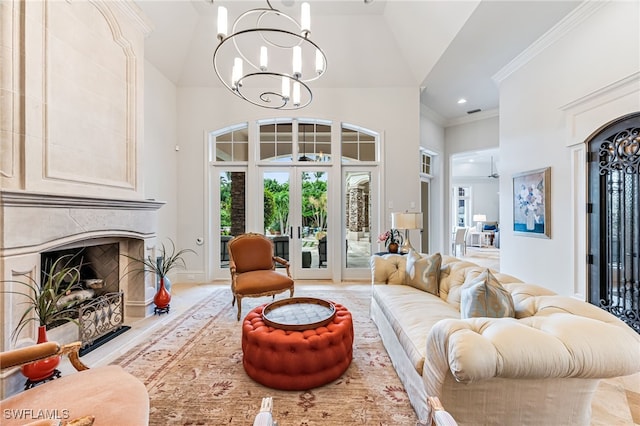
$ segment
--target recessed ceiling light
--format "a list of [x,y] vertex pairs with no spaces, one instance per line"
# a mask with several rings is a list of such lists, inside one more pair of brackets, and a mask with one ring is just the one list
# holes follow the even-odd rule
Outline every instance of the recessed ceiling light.
[[467,102],[467,100],[463,98],[461,98],[456,102],[459,104],[463,104]]

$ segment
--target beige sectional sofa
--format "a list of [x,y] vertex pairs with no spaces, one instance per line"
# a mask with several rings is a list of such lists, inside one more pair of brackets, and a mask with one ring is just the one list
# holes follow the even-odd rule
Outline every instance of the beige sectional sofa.
[[478,277],[486,268],[449,256],[443,256],[439,277],[439,295],[435,295],[406,284],[406,256],[388,254],[371,258],[372,276],[371,316],[377,327],[395,368],[420,419],[428,419],[427,396],[437,396],[460,425],[590,425],[591,401],[600,379],[628,375],[640,371],[640,336],[620,320],[601,309],[573,298],[560,296],[540,286],[524,283],[514,277],[498,273],[494,275],[512,296],[516,318],[460,318],[461,285]]

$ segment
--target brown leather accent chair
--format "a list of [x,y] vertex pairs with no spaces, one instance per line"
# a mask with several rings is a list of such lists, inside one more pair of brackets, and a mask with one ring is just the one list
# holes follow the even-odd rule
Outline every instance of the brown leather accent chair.
[[[238,300],[238,312],[237,319],[240,320],[241,314],[241,301],[243,297],[252,297],[273,296],[289,289],[291,298],[294,292],[294,282],[291,277],[290,270],[290,265],[288,261],[274,255],[274,244],[270,239],[261,234],[255,233],[247,233],[235,237],[229,241],[228,246],[230,258],[231,288],[233,295],[232,307]],[[275,270],[276,262],[285,268],[286,275]]]

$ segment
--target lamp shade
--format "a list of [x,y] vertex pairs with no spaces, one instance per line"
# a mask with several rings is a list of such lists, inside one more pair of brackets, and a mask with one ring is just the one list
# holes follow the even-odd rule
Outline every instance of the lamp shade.
[[395,213],[392,213],[391,222],[391,227],[395,229],[402,229],[406,230],[411,229],[421,229],[423,220],[423,214],[414,212],[399,212]]
[[482,214],[477,214],[472,216],[474,217],[472,218],[474,222],[484,222],[488,219],[486,219],[486,215]]

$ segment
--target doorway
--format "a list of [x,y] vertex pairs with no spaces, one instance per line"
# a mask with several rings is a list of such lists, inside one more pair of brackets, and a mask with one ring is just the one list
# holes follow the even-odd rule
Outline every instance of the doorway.
[[640,112],[620,118],[608,124],[588,141],[588,223],[588,272],[589,302],[615,315],[640,334]]
[[332,269],[331,247],[328,243],[328,239],[331,234],[329,227],[329,214],[330,209],[329,188],[330,175],[327,168],[308,166],[294,166],[286,168],[261,168],[263,187],[263,211],[265,235],[273,240],[276,255],[290,262],[292,275],[296,278],[330,278]]

